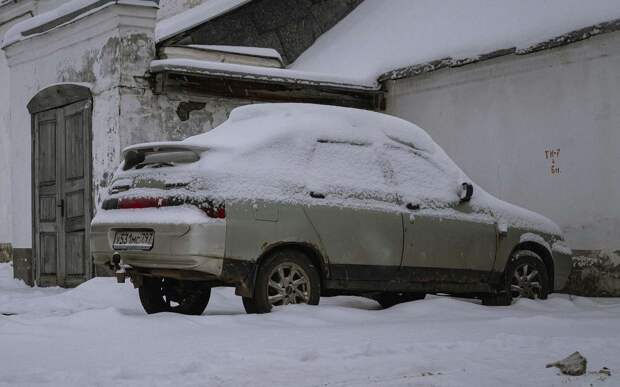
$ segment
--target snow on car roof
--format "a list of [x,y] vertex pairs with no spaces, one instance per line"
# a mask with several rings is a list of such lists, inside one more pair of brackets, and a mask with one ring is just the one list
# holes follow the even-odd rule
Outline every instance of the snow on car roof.
[[331,106],[296,103],[274,103],[272,104],[256,104],[239,107],[232,111],[228,120],[212,131],[188,138],[183,142],[214,148],[234,146],[240,148],[259,146],[275,139],[289,137],[299,139],[304,138],[311,141],[340,142],[368,145],[393,141],[427,152],[433,152],[438,148],[426,132],[410,122],[390,115],[357,109]]
[[291,69],[361,78],[367,83],[376,81],[381,74],[395,69],[450,57],[457,59],[474,58],[482,54],[513,47],[525,48],[566,33],[620,17],[620,0],[503,0],[441,0],[366,0],[333,28],[323,35],[291,65]]

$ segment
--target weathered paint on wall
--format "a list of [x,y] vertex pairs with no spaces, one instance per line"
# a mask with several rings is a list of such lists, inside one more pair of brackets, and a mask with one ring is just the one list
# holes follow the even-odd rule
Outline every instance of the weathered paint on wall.
[[[12,239],[12,200],[11,187],[12,183],[11,156],[10,110],[8,102],[10,98],[10,76],[9,69],[4,52],[0,49],[0,174],[0,243],[10,243]],[[24,0],[3,4],[0,8],[0,41],[11,26],[19,22],[38,14],[49,10],[66,0]],[[11,247],[7,245],[7,249]]]
[[[150,62],[155,56],[154,34],[155,9],[133,5],[113,5],[71,24],[10,46],[6,50],[11,68],[11,81],[13,85],[10,97],[12,143],[10,153],[12,174],[17,177],[12,180],[11,193],[15,198],[10,213],[12,231],[10,241],[18,248],[31,248],[31,118],[26,108],[27,103],[39,90],[56,83],[85,83],[90,86],[93,100],[92,132],[93,204],[98,205],[106,193],[113,174],[119,164],[122,148],[140,142],[182,139],[209,130],[224,121],[232,109],[250,101],[186,95],[154,95],[150,88],[147,71]],[[179,114],[179,106],[190,102],[199,103],[195,109]]]
[[[90,85],[93,99],[93,175],[100,180],[105,171],[113,170],[118,163],[121,144],[120,129],[124,127],[120,111],[121,92],[126,87],[132,87],[133,77],[143,75],[154,52],[152,37],[156,9],[137,5],[120,5],[114,4],[78,21],[12,45],[5,49],[11,71],[10,120],[11,141],[12,195],[12,242],[14,247],[27,248],[31,246],[31,118],[25,106],[37,92],[50,85],[63,82],[86,83]],[[123,70],[134,72],[122,74]],[[121,62],[123,54],[126,60]]]
[[507,56],[459,68],[441,70],[416,77],[387,82],[387,112],[414,122],[424,128],[468,174],[474,181],[501,198],[544,214],[560,224],[573,248],[583,250],[602,249],[612,251],[620,249],[620,146],[620,32],[604,34],[581,42],[524,56]]

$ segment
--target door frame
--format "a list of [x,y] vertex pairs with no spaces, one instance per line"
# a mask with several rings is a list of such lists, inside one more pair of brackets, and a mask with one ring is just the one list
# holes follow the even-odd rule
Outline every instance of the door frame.
[[[77,84],[60,84],[47,87],[38,92],[30,101],[27,106],[31,119],[31,215],[32,237],[32,274],[34,282],[38,285],[40,268],[38,260],[39,240],[39,233],[37,217],[38,201],[38,169],[35,160],[38,153],[38,144],[36,140],[36,114],[57,109],[82,101],[90,105],[89,117],[84,128],[84,135],[87,136],[84,161],[87,164],[84,169],[85,193],[84,197],[85,203],[85,239],[84,243],[85,253],[85,271],[83,276],[87,279],[92,278],[93,272],[93,265],[90,253],[89,237],[90,233],[90,221],[93,216],[93,203],[92,178],[93,174],[92,151],[92,123],[93,101],[91,91],[88,87]],[[73,286],[79,283],[67,283],[67,278],[63,278],[63,283],[58,283],[59,286]],[[65,259],[58,255],[56,259]],[[56,184],[64,184],[61,180]],[[65,157],[57,154],[56,157]],[[60,231],[65,233],[64,229]]]

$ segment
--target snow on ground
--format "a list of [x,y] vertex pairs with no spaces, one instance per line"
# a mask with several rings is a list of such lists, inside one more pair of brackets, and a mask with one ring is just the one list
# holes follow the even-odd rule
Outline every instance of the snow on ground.
[[366,0],[333,28],[320,37],[290,68],[296,70],[360,78],[362,83],[374,82],[382,73],[404,67],[449,57],[458,58],[470,58],[496,50],[514,47],[523,48],[581,28],[620,18],[620,2],[616,0],[470,0],[466,1],[460,0]]
[[[74,289],[29,288],[13,279],[9,264],[0,264],[0,313],[17,313],[10,316],[0,315],[0,386],[104,385],[127,386],[365,386],[585,386],[614,386],[620,383],[620,299],[589,299],[555,295],[545,302],[521,301],[511,307],[484,307],[472,301],[441,297],[433,297],[380,311],[374,301],[353,297],[322,298],[320,307],[291,306],[267,315],[247,315],[231,289],[215,288],[206,315],[192,317],[172,314],[146,315],[139,304],[137,293],[130,284],[120,285],[110,278],[96,278]],[[578,377],[558,375],[557,369],[545,369],[545,364],[562,358],[577,350],[587,357],[589,370],[596,371],[605,366],[611,369],[611,377],[605,378],[593,373]]]

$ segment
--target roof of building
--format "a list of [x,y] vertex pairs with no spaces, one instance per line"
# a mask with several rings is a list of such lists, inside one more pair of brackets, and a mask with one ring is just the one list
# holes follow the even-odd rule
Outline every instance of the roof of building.
[[[361,80],[365,83],[373,82],[396,69],[406,69],[416,65],[434,68],[438,63],[470,63],[491,54],[515,52],[527,52],[534,47],[548,47],[544,41],[571,42],[578,39],[574,33],[570,39],[563,38],[571,31],[584,32],[586,37],[593,35],[601,24],[620,18],[620,2],[616,0],[509,0],[504,1],[486,0],[444,0],[439,2],[432,0],[366,0],[333,28],[322,36],[290,66],[293,70],[327,73],[333,76],[344,75]],[[610,24],[602,25],[609,30]]]
[[156,41],[160,42],[200,25],[240,7],[250,2],[252,0],[210,0],[202,4],[173,16],[158,22],[155,34]]

